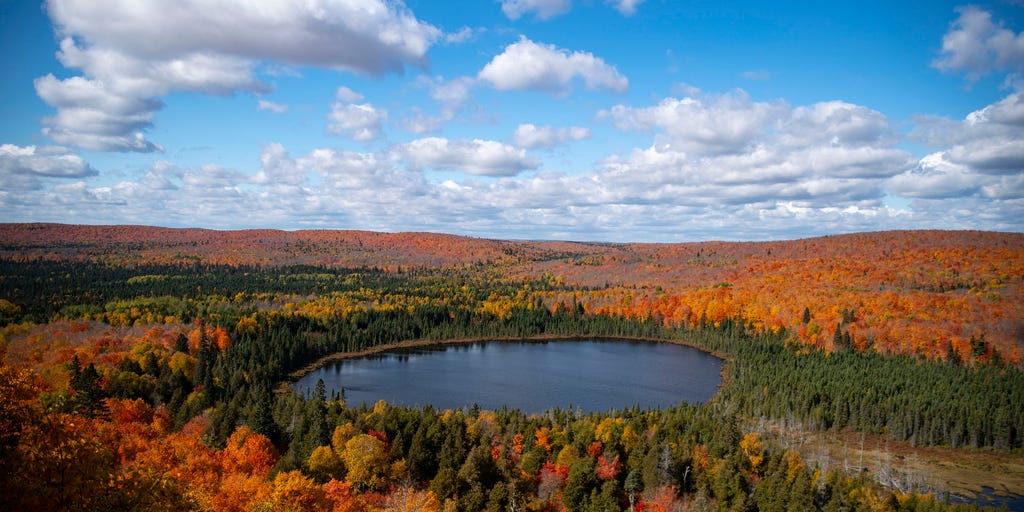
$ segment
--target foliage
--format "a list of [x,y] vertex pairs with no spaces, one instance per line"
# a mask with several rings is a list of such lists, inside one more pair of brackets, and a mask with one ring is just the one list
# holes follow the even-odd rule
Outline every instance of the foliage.
[[[134,228],[88,228],[0,225],[1,318],[7,323],[0,344],[0,493],[14,497],[14,509],[415,510],[865,510],[937,510],[947,508],[921,489],[895,490],[835,467],[816,467],[749,428],[751,418],[764,417],[809,429],[856,429],[920,445],[973,446],[1008,451],[1024,448],[1024,378],[1014,337],[1020,333],[1023,238],[1015,235],[934,232],[877,234],[765,244],[677,244],[665,246],[481,241],[456,237],[354,233],[202,233]],[[559,410],[530,416],[514,411],[408,409],[394,406],[350,407],[321,386],[309,397],[274,390],[294,372],[330,353],[374,350],[410,340],[515,339],[535,337],[636,337],[691,344],[727,358],[725,385],[710,405],[588,414]],[[873,242],[884,258],[864,257]]]

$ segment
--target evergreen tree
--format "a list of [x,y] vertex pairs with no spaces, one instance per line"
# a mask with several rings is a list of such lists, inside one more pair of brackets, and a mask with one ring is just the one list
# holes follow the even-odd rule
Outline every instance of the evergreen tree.
[[[103,400],[106,396],[99,383],[100,376],[93,363],[90,364],[73,376],[69,384],[74,393],[74,409],[78,412],[87,416],[104,416],[105,410]],[[72,367],[78,362],[77,357],[73,360]]]
[[309,434],[311,437],[311,448],[326,445],[330,443],[330,433],[327,423],[327,413],[325,385],[322,379],[318,379],[314,391],[313,397],[309,404]]

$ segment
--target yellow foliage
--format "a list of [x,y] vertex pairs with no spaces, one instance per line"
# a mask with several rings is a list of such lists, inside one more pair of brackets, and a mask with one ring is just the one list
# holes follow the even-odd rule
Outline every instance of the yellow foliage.
[[365,434],[359,434],[348,440],[342,453],[341,457],[348,471],[344,479],[358,489],[382,491],[387,488],[389,481],[389,469],[387,465],[387,456],[384,443],[375,437]]
[[343,461],[333,449],[329,446],[320,446],[313,450],[306,462],[306,466],[310,474],[315,477],[322,480],[339,479],[343,477],[345,472]]
[[467,418],[467,433],[475,438],[489,440],[496,436],[502,434],[495,411],[483,410],[478,415],[474,422]]
[[168,365],[172,372],[180,371],[185,375],[189,376],[194,374],[196,362],[196,358],[182,352],[176,352],[171,355]]
[[576,447],[571,444],[566,444],[558,454],[555,463],[569,468],[579,457],[579,453]]
[[299,512],[323,510],[327,508],[329,504],[325,493],[320,486],[299,471],[295,470],[278,474],[273,481],[273,488],[269,502],[269,509],[292,512]]
[[759,433],[753,432],[745,435],[740,442],[740,447],[748,457],[751,467],[754,472],[758,472],[760,464],[763,462],[763,454],[764,442],[759,439]]
[[383,504],[383,511],[388,512],[440,512],[442,508],[441,504],[433,493],[429,491],[418,490],[411,486],[405,485],[391,492]]
[[613,443],[621,437],[623,430],[624,420],[621,418],[606,418],[597,425],[595,432],[595,439],[605,444]]
[[626,425],[623,430],[620,440],[624,449],[627,454],[631,453],[636,446],[640,439],[639,435],[635,432],[631,426]]
[[346,443],[357,433],[353,424],[350,422],[336,427],[332,435],[332,447],[336,453],[340,454],[344,451]]
[[794,450],[785,451],[784,458],[787,464],[786,477],[788,482],[792,483],[796,478],[799,472],[804,471],[806,466],[799,452]]

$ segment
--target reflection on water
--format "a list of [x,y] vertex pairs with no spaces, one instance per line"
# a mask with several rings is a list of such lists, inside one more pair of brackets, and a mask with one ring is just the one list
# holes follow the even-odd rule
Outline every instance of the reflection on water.
[[1015,495],[998,492],[993,487],[983,486],[982,492],[973,497],[960,496],[956,495],[950,496],[950,501],[956,503],[972,503],[983,506],[1000,507],[1006,506],[1006,510],[1014,512],[1024,512],[1024,496],[1019,495]]
[[323,379],[329,392],[343,391],[349,404],[373,403],[382,399],[393,404],[412,406],[432,405],[437,408],[459,408],[477,405],[485,409],[516,408],[528,413],[542,412],[553,407],[580,408],[588,413],[626,407],[656,408],[676,405],[682,401],[693,403],[705,402],[714,394],[720,382],[721,359],[695,349],[666,343],[622,341],[558,341],[554,342],[494,342],[421,348],[334,362],[307,375],[294,385],[302,393],[308,393],[319,379]]

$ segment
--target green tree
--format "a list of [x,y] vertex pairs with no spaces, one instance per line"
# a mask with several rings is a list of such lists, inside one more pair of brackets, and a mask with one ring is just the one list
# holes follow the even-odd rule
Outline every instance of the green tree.
[[570,467],[568,477],[563,492],[562,503],[569,512],[583,511],[587,509],[591,491],[597,487],[598,481],[596,477],[593,457],[579,457]]

